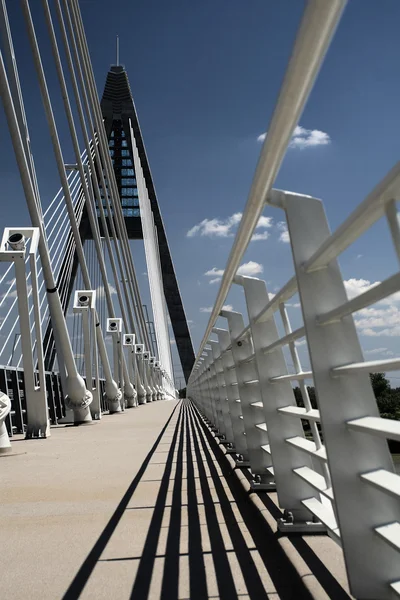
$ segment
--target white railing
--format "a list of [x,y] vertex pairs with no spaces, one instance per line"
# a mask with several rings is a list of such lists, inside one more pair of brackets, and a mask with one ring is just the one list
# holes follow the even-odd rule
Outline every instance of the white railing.
[[[230,452],[236,455],[238,465],[249,468],[254,476],[253,489],[276,490],[283,513],[278,529],[287,532],[314,532],[324,530],[343,547],[351,593],[359,599],[385,599],[400,595],[400,478],[395,472],[386,440],[400,440],[400,422],[380,417],[369,376],[373,372],[399,370],[400,358],[365,362],[352,314],[400,290],[400,272],[349,301],[337,260],[340,254],[383,216],[387,220],[396,254],[400,258],[400,227],[395,203],[400,193],[400,162],[393,168],[334,234],[330,233],[322,202],[309,196],[271,189],[293,129],[296,125],[345,2],[309,2],[258,165],[248,202],[224,274],[219,293],[188,384],[188,394],[217,431]],[[295,274],[271,300],[264,280],[235,275],[263,208],[267,205],[283,210],[289,233]],[[247,326],[242,314],[222,308],[232,283],[243,287],[247,311]],[[304,324],[293,332],[286,309],[287,301],[298,292]],[[303,372],[296,346],[299,338],[306,338],[312,369]],[[305,381],[313,379],[317,397],[317,408],[312,407]],[[297,382],[302,395],[302,406],[297,405],[291,382]],[[289,372],[284,353],[285,347],[289,350],[295,372]],[[220,317],[226,320],[226,328],[214,326]],[[277,316],[283,326],[284,336],[278,333]],[[308,422],[307,435],[301,421]],[[294,85],[300,78],[301,86]]]

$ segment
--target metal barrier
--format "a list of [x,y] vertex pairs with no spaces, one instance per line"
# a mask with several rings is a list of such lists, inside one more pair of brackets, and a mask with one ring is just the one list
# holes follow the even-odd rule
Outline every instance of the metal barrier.
[[[26,433],[27,425],[24,372],[22,368],[11,367],[7,366],[0,366],[0,389],[11,399],[11,410],[5,420],[7,430],[10,437],[16,434],[22,434]],[[49,417],[51,425],[57,425],[61,419],[65,418],[66,414],[66,410],[60,374],[56,372],[45,372],[47,400],[49,412]],[[100,392],[101,412],[108,412],[108,404],[105,395],[105,379],[99,379]]]
[[[345,2],[309,2],[262,151],[247,205],[226,267],[217,299],[188,384],[188,394],[218,433],[230,452],[236,455],[238,465],[249,467],[254,476],[253,489],[276,490],[283,515],[278,528],[285,533],[325,531],[342,546],[351,590],[354,597],[366,599],[387,599],[400,594],[400,477],[395,473],[387,440],[400,440],[400,422],[380,417],[370,380],[369,373],[400,369],[400,358],[365,362],[352,315],[400,290],[400,272],[349,301],[337,259],[342,252],[383,216],[387,220],[396,253],[400,259],[400,227],[395,203],[400,192],[400,162],[396,165],[340,227],[331,235],[321,200],[312,197],[271,189],[292,132],[298,120]],[[235,274],[265,204],[283,210],[290,240],[295,274],[274,296],[269,296],[265,281]],[[221,309],[232,282],[243,288],[247,308],[246,325],[242,313]],[[287,303],[295,293],[299,293],[304,325],[293,332],[286,308]],[[303,371],[295,345],[302,337],[307,342],[312,369]],[[306,383],[307,379],[313,379],[317,398],[317,408],[312,407]],[[291,382],[298,382],[302,399],[301,405],[296,403]],[[289,372],[283,350],[289,349],[295,372]],[[218,316],[226,319],[226,328],[215,327]],[[285,334],[279,335],[277,317]]]

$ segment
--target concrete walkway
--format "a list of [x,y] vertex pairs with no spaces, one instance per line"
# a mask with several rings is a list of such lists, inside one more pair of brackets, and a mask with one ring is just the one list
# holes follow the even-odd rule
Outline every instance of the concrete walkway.
[[[348,598],[340,549],[326,536],[314,536],[311,544],[300,537],[293,541],[279,539],[268,522],[275,522],[274,506],[267,496],[260,512],[246,495],[239,477],[235,477],[212,436],[190,403],[158,402],[126,411],[123,415],[104,416],[102,422],[84,427],[56,427],[49,440],[13,441],[13,455],[0,459],[0,540],[2,572],[0,586],[0,597],[16,600],[105,599],[163,600],[220,598],[226,600],[251,598],[255,600],[270,599]],[[328,569],[317,554],[321,553],[334,568]]]

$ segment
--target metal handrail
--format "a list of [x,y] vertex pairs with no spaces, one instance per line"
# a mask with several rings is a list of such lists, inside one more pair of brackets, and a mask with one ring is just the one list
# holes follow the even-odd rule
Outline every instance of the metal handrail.
[[316,0],[309,0],[306,6],[277,102],[263,146],[239,229],[229,256],[212,313],[197,355],[200,356],[226,298],[242,257],[250,241],[253,231],[267,201],[268,195],[276,178],[293,132],[298,122],[313,86],[345,6],[347,0],[332,0],[328,2]]

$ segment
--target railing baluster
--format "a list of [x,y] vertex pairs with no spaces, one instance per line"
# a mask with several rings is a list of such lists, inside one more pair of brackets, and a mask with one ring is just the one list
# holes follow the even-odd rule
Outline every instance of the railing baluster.
[[[286,363],[281,346],[264,355],[263,348],[275,342],[279,337],[275,319],[273,315],[266,320],[256,324],[254,320],[264,306],[269,302],[269,298],[265,281],[246,277],[238,277],[235,281],[243,285],[248,309],[256,362],[264,411],[265,420],[267,427],[277,492],[280,506],[285,510],[285,517],[288,525],[293,531],[295,525],[297,530],[318,529],[320,525],[312,523],[310,512],[302,505],[302,500],[315,496],[315,491],[308,484],[293,473],[293,469],[305,466],[312,468],[312,462],[309,457],[297,451],[286,442],[287,438],[297,437],[304,438],[304,433],[300,419],[288,419],[277,410],[282,407],[296,404],[290,381],[283,381],[275,383],[270,383],[270,378],[287,374]],[[282,522],[279,527],[285,528],[286,524]]]
[[229,332],[221,328],[213,328],[213,332],[217,335],[220,347],[220,359],[219,363],[221,371],[220,372],[220,380],[222,388],[221,399],[221,405],[225,431],[225,441],[233,450],[234,444],[234,435],[230,408],[230,404],[228,398],[228,384],[231,380],[230,377],[229,370],[226,366],[228,358],[227,353],[227,349],[230,344],[230,339]]
[[232,352],[238,383],[238,391],[240,398],[248,455],[251,471],[255,477],[252,488],[276,490],[273,475],[267,469],[272,467],[272,460],[268,451],[269,443],[268,434],[265,427],[261,393],[258,383],[251,384],[247,382],[256,382],[258,377],[251,338],[248,336],[242,340],[235,341],[244,327],[243,315],[237,312],[223,310],[220,315],[227,318],[232,342]]
[[217,423],[217,427],[221,437],[224,438],[226,435],[225,424],[223,416],[222,404],[224,397],[224,381],[221,375],[222,371],[221,362],[221,351],[219,341],[210,340],[209,344],[212,350],[213,360],[212,368],[213,374],[213,384],[214,392]]
[[285,193],[285,207],[307,338],[332,481],[337,515],[352,594],[360,598],[389,598],[391,593],[387,585],[388,581],[397,579],[399,575],[399,554],[388,544],[383,544],[374,530],[380,525],[400,520],[400,505],[398,500],[364,484],[361,478],[361,474],[378,469],[393,471],[393,466],[386,440],[349,430],[346,425],[347,421],[367,415],[379,416],[376,402],[367,372],[358,372],[336,377],[331,376],[331,369],[339,365],[363,362],[363,357],[352,315],[344,316],[341,320],[325,325],[318,325],[317,316],[346,303],[346,293],[337,260],[333,259],[323,268],[308,272],[302,267],[331,235],[322,203],[317,199]]

